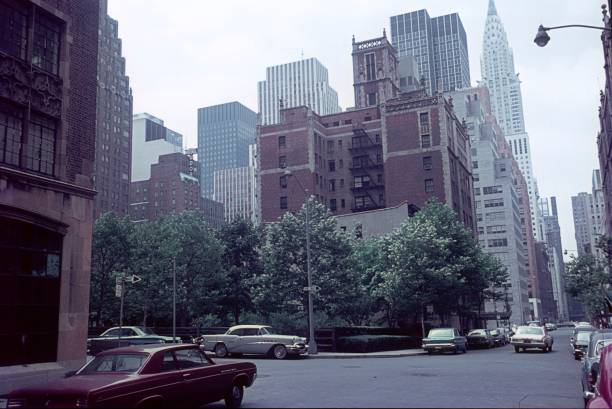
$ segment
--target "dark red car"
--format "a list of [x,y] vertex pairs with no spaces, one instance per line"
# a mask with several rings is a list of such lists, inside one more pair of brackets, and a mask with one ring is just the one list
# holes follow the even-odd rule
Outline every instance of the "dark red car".
[[11,392],[8,396],[8,408],[27,407],[175,407],[195,407],[225,399],[226,407],[240,407],[243,398],[244,388],[252,385],[256,377],[257,370],[255,364],[248,362],[238,362],[216,363],[195,345],[146,345],[112,349],[101,353],[74,374],[67,374],[67,378],[36,386],[21,389]]
[[594,393],[589,392],[585,392],[585,400],[588,399],[587,408],[591,409],[612,408],[612,345],[611,345],[604,348],[600,356],[599,369],[599,375],[594,389]]

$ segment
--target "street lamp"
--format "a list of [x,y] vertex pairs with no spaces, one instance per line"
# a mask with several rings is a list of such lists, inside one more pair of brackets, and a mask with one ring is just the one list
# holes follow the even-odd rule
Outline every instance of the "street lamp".
[[[309,336],[309,340],[308,351],[309,355],[314,355],[318,353],[314,330],[313,300],[312,299],[313,286],[312,281],[311,263],[310,244],[310,220],[309,216],[310,198],[309,191],[305,188],[297,177],[294,178],[306,195],[306,245],[307,267],[307,281],[308,303],[308,314]],[[288,169],[283,173],[288,177],[293,176],[292,172]]]
[[[572,24],[570,25],[566,25],[551,27],[545,27],[542,25],[540,25],[534,41],[538,46],[543,47],[547,45],[550,40],[550,37],[547,32],[551,30],[572,27],[578,27],[595,29],[610,32],[612,31],[609,27],[601,27],[588,25],[576,24]],[[607,22],[607,15],[606,6],[605,4],[601,6],[604,17],[604,22]]]

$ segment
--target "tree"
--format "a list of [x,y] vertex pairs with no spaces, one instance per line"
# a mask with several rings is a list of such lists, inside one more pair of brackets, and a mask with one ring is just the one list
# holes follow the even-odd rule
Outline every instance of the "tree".
[[[302,317],[306,317],[308,294],[304,289],[307,285],[306,240],[306,203],[297,214],[287,213],[276,222],[267,226],[263,251],[264,273],[258,278],[253,297],[259,312],[265,315],[281,311]],[[323,313],[330,318],[340,318],[348,320],[352,317],[356,300],[359,295],[359,278],[351,270],[350,262],[351,248],[348,236],[336,228],[336,222],[325,206],[311,197],[309,201],[310,224],[312,284],[321,288],[314,295],[314,305],[317,313]]]
[[223,261],[228,277],[229,283],[223,297],[222,304],[232,316],[234,325],[239,325],[242,311],[250,311],[254,308],[251,298],[251,288],[254,282],[254,278],[261,273],[260,252],[260,245],[262,237],[261,230],[257,228],[249,221],[242,219],[238,219],[225,225],[220,230],[218,235],[224,246]]
[[90,310],[95,313],[95,321],[98,326],[109,320],[117,319],[118,315],[118,303],[114,293],[115,278],[118,274],[126,272],[129,267],[133,249],[132,243],[133,233],[133,225],[126,216],[122,218],[113,213],[106,213],[96,220],[93,230],[92,251],[91,289]]
[[602,261],[592,254],[587,254],[577,257],[571,257],[571,259],[567,264],[565,275],[565,283],[567,292],[582,302],[591,318],[600,317],[602,311],[607,311],[607,289],[610,283],[610,274],[609,270]]

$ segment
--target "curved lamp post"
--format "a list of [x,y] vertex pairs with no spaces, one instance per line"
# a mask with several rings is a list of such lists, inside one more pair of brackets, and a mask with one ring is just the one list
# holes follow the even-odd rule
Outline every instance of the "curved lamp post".
[[[307,267],[307,281],[308,303],[308,317],[309,333],[308,354],[313,355],[318,353],[314,330],[314,322],[313,303],[312,296],[313,290],[311,266],[310,237],[310,219],[309,215],[310,201],[310,195],[308,189],[305,188],[299,179],[296,176],[295,179],[306,195],[306,219],[305,223],[306,227],[306,245]],[[286,169],[284,175],[288,177],[294,176],[290,170]]]
[[[543,47],[547,45],[550,40],[550,37],[547,32],[551,30],[573,27],[589,28],[611,32],[612,29],[608,27],[601,27],[588,25],[576,24],[569,25],[565,25],[552,27],[545,27],[542,25],[540,25],[534,41],[538,46]],[[607,22],[607,14],[606,5],[602,5],[602,13],[604,16],[604,22]]]

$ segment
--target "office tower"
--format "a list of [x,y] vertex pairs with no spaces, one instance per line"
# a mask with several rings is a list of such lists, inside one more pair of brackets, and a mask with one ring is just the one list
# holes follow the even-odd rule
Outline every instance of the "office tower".
[[198,109],[198,156],[201,167],[201,196],[212,199],[214,191],[214,175],[215,171],[232,168],[249,166],[249,145],[255,143],[257,120],[257,114],[237,101]]
[[256,153],[256,145],[249,146],[249,166],[224,169],[215,171],[214,176],[214,200],[223,203],[225,212],[225,220],[230,222],[238,218],[249,220],[256,225],[259,221],[259,215],[257,191],[257,173],[255,153]]
[[132,152],[132,167],[131,178],[132,182],[147,180],[150,178],[151,165],[157,163],[160,156],[178,152],[182,153],[182,135],[164,126],[164,121],[154,116],[147,113],[141,113],[133,115]]
[[[405,202],[421,208],[432,196],[453,208],[462,222],[471,230],[475,230],[474,209],[469,140],[462,123],[453,113],[451,102],[443,96],[429,97],[424,90],[398,94],[397,60],[394,49],[384,35],[375,39],[353,43],[353,73],[356,101],[354,110],[336,114],[320,116],[307,107],[286,108],[280,112],[280,124],[260,126],[258,130],[258,146],[260,169],[262,222],[274,221],[285,212],[299,210],[308,195],[299,186],[299,182],[329,208],[333,215],[339,215],[398,206]],[[375,71],[383,73],[374,81],[367,78],[368,60],[376,62]],[[385,101],[385,105],[367,105],[371,99]]]
[[169,154],[159,155],[158,162],[151,165],[150,175],[148,179],[132,182],[131,190],[130,218],[134,221],[154,220],[171,214],[175,214],[190,210],[196,210],[201,212],[208,223],[215,227],[220,227],[223,222],[223,204],[201,197],[198,175],[198,167],[191,156],[178,152]]
[[515,177],[512,172],[513,160],[510,155],[504,155],[503,136],[491,113],[488,90],[484,87],[475,87],[444,94],[452,97],[453,105],[457,117],[465,121],[470,140],[478,239],[484,251],[495,256],[506,267],[508,274],[508,282],[497,290],[502,297],[496,301],[486,301],[485,310],[481,315],[489,327],[496,327],[500,320],[520,324],[530,318],[529,292],[530,272],[528,266],[528,250],[522,234],[521,218],[519,202],[520,196]]
[[0,395],[82,366],[86,360],[86,343],[89,314],[89,294],[95,190],[92,181],[95,158],[97,69],[98,63],[98,33],[100,6],[98,1],[64,0],[0,1],[0,180],[0,307],[3,325],[0,335]]
[[326,115],[340,112],[337,92],[330,86],[327,68],[317,58],[309,58],[293,62],[269,67],[266,68],[266,80],[258,82],[258,109],[261,116],[261,124],[266,125],[274,124],[280,122],[279,109],[306,106],[310,108],[319,115]]
[[131,179],[131,170],[132,104],[132,93],[125,70],[125,59],[122,55],[122,43],[118,35],[118,22],[107,15],[107,0],[100,0],[100,6],[98,46],[97,122],[94,179],[94,186],[98,193],[95,198],[95,218],[106,212],[112,211],[120,215],[127,215],[129,206],[129,190]]
[[495,7],[494,0],[489,0],[489,5],[483,40],[483,53],[481,59],[482,84],[487,86],[490,92],[492,113],[496,118],[507,140],[527,182],[532,220],[532,228],[534,236],[538,241],[544,241],[539,212],[537,183],[533,171],[529,138],[525,128],[520,82],[519,77],[515,70],[513,53],[510,47],[504,27]]
[[460,18],[457,13],[431,18],[426,10],[419,10],[413,12],[390,17],[392,45],[396,48],[399,58],[409,55],[414,56],[418,67],[418,75],[419,81],[423,80],[424,84],[430,96],[436,92],[457,90],[470,86],[470,76],[467,41],[466,33]]

